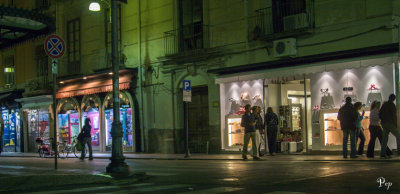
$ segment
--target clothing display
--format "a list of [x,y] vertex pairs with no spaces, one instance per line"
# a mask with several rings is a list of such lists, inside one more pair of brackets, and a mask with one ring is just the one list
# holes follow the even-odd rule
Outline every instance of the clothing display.
[[250,96],[248,92],[244,92],[242,93],[241,94],[241,98],[240,96],[241,100],[241,105],[244,106],[248,104],[252,105],[251,104]]
[[329,91],[328,87],[327,89],[322,89],[320,90],[323,96],[321,98],[320,108],[323,109],[330,109],[334,107],[334,103],[333,98],[328,91]]
[[240,104],[237,102],[238,101],[232,98],[229,99],[229,100],[231,103],[229,114],[233,114],[240,110]]

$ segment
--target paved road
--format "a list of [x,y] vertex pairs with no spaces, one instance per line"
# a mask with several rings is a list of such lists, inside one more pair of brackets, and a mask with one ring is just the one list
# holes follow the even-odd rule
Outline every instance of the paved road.
[[[43,188],[31,191],[41,193],[45,191],[51,193],[133,193],[205,193],[209,194],[226,192],[237,193],[348,193],[374,193],[387,191],[396,193],[400,193],[400,162],[374,161],[253,161],[238,161],[194,160],[190,161],[178,160],[126,160],[133,172],[146,172],[147,177],[144,181],[132,182],[125,180],[119,181],[115,184],[95,185],[72,185],[55,188]],[[36,175],[44,176],[58,174],[96,174],[104,172],[108,162],[105,158],[92,161],[80,161],[76,159],[67,159],[59,160],[59,170],[53,171],[53,159],[29,158],[13,158],[1,157],[0,162],[0,178],[5,178],[9,176]],[[392,185],[388,188],[383,183],[380,189],[377,181],[378,177],[384,177],[386,182]]]

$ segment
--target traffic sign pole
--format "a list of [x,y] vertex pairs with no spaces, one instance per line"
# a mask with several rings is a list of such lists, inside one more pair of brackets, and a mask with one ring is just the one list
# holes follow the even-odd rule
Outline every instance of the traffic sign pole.
[[57,122],[56,105],[57,107],[56,100],[56,85],[58,69],[58,63],[57,59],[61,58],[64,54],[66,48],[64,40],[59,36],[53,34],[47,37],[44,44],[44,49],[46,53],[49,57],[53,59],[52,62],[53,87],[53,126],[54,130],[53,139],[53,148],[55,154],[54,157],[55,161],[54,166],[56,171],[57,169],[57,158],[59,154],[58,151],[57,140]]
[[184,112],[184,122],[185,140],[185,156],[183,157],[187,158],[190,157],[189,143],[188,124],[189,124],[188,117],[188,102],[191,102],[191,81],[189,80],[183,80],[183,94]]

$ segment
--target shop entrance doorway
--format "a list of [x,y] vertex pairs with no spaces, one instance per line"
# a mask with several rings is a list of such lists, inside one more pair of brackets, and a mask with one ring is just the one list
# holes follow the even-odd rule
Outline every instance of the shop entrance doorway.
[[208,93],[208,86],[200,86],[198,87],[192,87],[192,102],[188,103],[189,123],[189,148],[192,153],[205,153],[207,148],[207,141],[209,141],[209,116]]

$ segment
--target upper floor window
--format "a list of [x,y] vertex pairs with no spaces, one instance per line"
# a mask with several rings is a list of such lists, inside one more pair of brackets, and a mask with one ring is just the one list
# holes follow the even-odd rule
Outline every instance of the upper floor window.
[[3,62],[4,66],[4,87],[7,88],[12,88],[15,84],[15,71],[14,56],[12,55],[5,58]]
[[50,6],[50,0],[35,0],[35,5],[36,9],[48,9]]
[[80,64],[81,58],[81,47],[80,42],[81,44],[80,29],[80,20],[79,18],[77,19],[71,20],[67,22],[67,55],[68,63],[69,73],[79,73]]
[[203,9],[203,0],[179,0],[179,12],[180,28],[179,30],[181,35],[180,38],[180,46],[183,51],[203,48]]
[[311,14],[307,10],[310,5],[312,0],[273,0],[273,24],[275,33],[291,31],[310,27],[312,22],[311,21]]
[[37,46],[35,50],[35,55],[36,69],[36,73],[38,77],[48,77],[49,75],[49,70],[48,57],[45,52],[43,48],[43,45],[39,46]]

